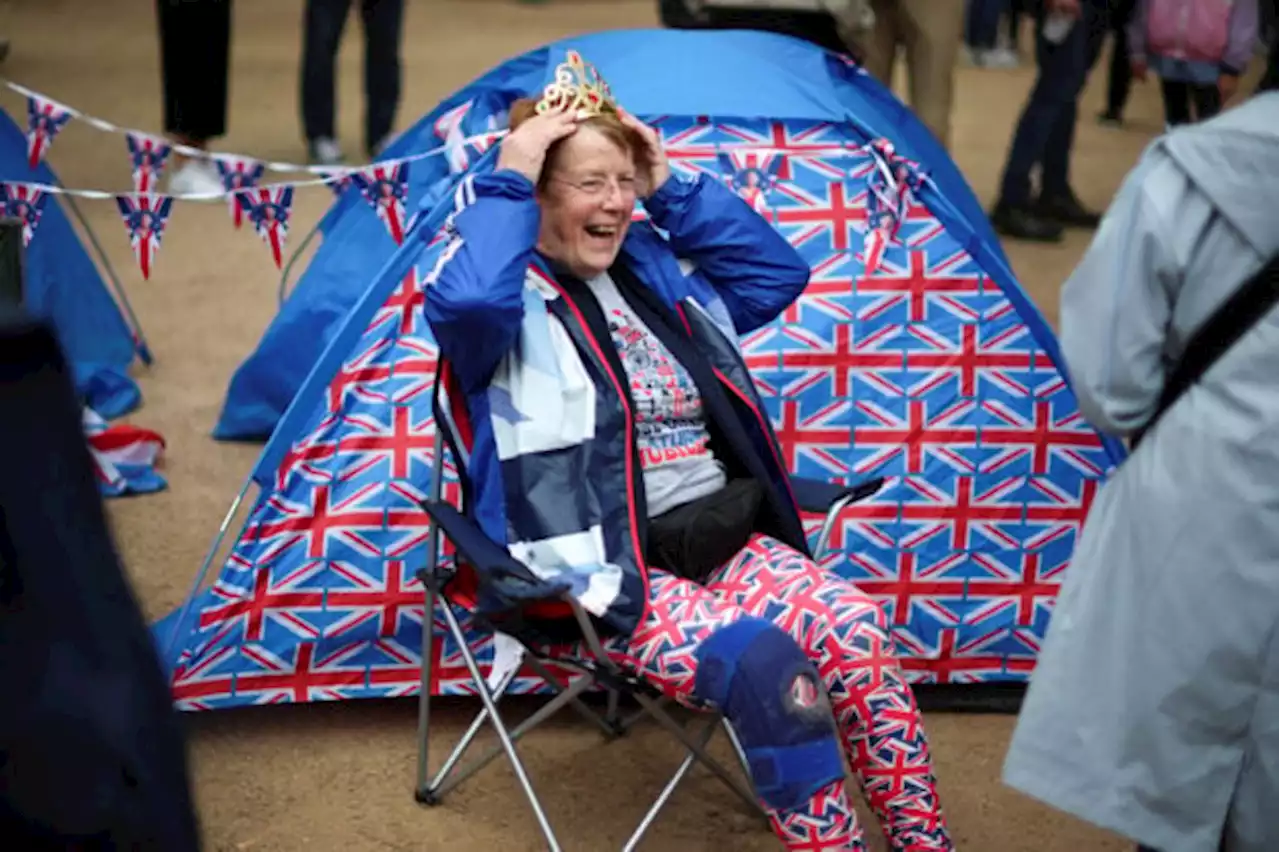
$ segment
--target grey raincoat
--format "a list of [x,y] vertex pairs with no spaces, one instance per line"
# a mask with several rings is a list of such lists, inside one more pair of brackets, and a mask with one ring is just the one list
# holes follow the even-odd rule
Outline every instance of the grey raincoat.
[[[1234,852],[1277,851],[1277,769],[1278,451],[1278,322],[1274,307],[1168,411],[1097,495],[1072,559],[1006,760],[1005,783],[1065,811],[1166,852]],[[1223,301],[1277,251],[1277,94],[1270,91],[1203,124],[1181,127],[1153,143],[1126,182],[1061,296],[1061,344],[1083,415],[1100,430],[1125,437],[1148,421],[1166,378],[1190,337]]]

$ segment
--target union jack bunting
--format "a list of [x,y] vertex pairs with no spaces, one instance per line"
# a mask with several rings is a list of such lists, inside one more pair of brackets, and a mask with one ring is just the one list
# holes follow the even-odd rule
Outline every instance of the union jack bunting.
[[[767,218],[792,242],[814,271],[808,291],[775,322],[741,341],[792,472],[841,483],[885,475],[888,485],[874,498],[847,508],[834,526],[824,565],[858,584],[887,611],[908,676],[915,682],[1021,681],[1029,677],[1069,558],[1092,500],[1115,461],[1080,415],[1075,398],[1045,346],[1051,332],[988,276],[929,209],[927,188],[902,195],[894,240],[884,242],[879,264],[869,272],[861,250],[872,221],[869,179],[886,158],[852,127],[808,122],[726,121],[667,116],[655,121],[676,171],[706,173],[758,193]],[[468,672],[439,612],[425,620],[415,570],[425,563],[427,518],[417,503],[429,490],[435,435],[430,398],[437,360],[421,304],[445,243],[437,239],[422,249],[415,271],[393,288],[315,402],[286,457],[268,480],[215,585],[192,603],[195,627],[177,641],[174,692],[179,707],[192,710],[260,703],[409,695],[417,691],[423,621],[437,632],[431,689],[444,695],[473,692]],[[493,637],[472,627],[470,641],[486,674],[493,655]],[[521,672],[511,688],[518,693],[543,688],[541,679]],[[744,166],[763,170],[766,181],[740,180]],[[446,471],[446,495],[457,496],[454,474]],[[821,518],[805,519],[814,532]]]
[[30,95],[27,100],[28,110],[28,128],[27,132],[29,167],[33,169],[44,159],[54,139],[70,120],[72,113],[70,109],[56,102],[38,95]]
[[131,244],[144,279],[148,279],[160,247],[164,230],[168,223],[173,201],[173,197],[139,193],[116,196],[117,205],[129,235]]
[[325,186],[329,188],[336,198],[341,198],[352,184],[349,173],[345,171],[333,170],[327,170],[321,173]]
[[898,227],[909,207],[909,194],[920,189],[925,179],[919,164],[897,155],[891,143],[883,139],[876,139],[869,146],[877,166],[868,172],[867,186],[870,214],[863,245],[864,274],[871,275],[878,271],[888,245],[897,237]]
[[228,195],[228,206],[232,216],[233,226],[239,230],[243,222],[244,210],[237,196],[241,190],[256,188],[260,182],[265,172],[265,164],[258,160],[230,155],[219,155],[214,157],[214,163],[223,186]]
[[23,184],[8,184],[0,183],[0,201],[4,216],[16,219],[22,223],[24,246],[29,245],[40,220],[47,196],[42,190]]
[[142,193],[155,192],[172,149],[168,142],[160,138],[126,130],[125,137],[130,158],[132,178],[135,192]]
[[369,203],[386,226],[393,240],[399,245],[403,242],[405,231],[405,207],[407,202],[409,163],[403,162],[392,165],[376,165],[362,171],[354,172],[349,176],[352,183],[359,188],[364,199]]
[[271,253],[277,268],[281,268],[285,242],[287,235],[293,197],[293,186],[257,187],[238,193],[235,197]]

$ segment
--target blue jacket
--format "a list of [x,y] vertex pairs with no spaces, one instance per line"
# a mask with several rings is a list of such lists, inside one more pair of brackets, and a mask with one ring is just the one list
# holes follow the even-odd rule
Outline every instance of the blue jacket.
[[[596,300],[577,282],[557,279],[535,249],[541,215],[531,181],[507,170],[472,177],[458,192],[459,207],[445,228],[450,242],[426,292],[425,311],[441,350],[437,420],[459,461],[466,515],[484,535],[545,577],[562,578],[606,632],[629,633],[643,616],[648,598],[644,551],[647,517],[627,384]],[[618,262],[640,286],[628,299],[641,317],[690,372],[700,387],[718,455],[734,475],[752,475],[766,487],[763,529],[804,552],[803,530],[776,438],[735,339],[772,321],[805,290],[810,268],[781,234],[730,190],[705,175],[690,181],[674,176],[644,203],[651,221],[632,223]],[[555,393],[531,397],[528,390],[556,369],[527,363],[554,350],[570,360],[559,372],[590,375],[592,408],[580,433],[575,423],[556,422],[584,409],[561,405],[545,415],[542,432],[574,433],[533,451],[513,437]],[[564,609],[541,609],[536,619],[540,637],[554,636]],[[603,546],[598,559],[581,556],[591,540]],[[575,535],[582,536],[577,545],[563,545]],[[553,347],[550,338],[573,343]]]

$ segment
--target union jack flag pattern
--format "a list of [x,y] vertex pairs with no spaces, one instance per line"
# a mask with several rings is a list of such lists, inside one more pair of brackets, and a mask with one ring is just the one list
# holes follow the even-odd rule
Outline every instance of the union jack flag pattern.
[[265,172],[265,164],[257,160],[231,155],[219,155],[214,157],[214,163],[225,191],[228,193],[228,205],[235,228],[239,229],[243,223],[244,209],[239,200],[240,191],[257,187]]
[[161,243],[164,230],[168,223],[173,201],[172,197],[140,193],[116,196],[118,208],[129,234],[131,244],[144,279],[148,279]]
[[[814,270],[809,288],[776,322],[742,339],[744,351],[793,473],[844,482],[885,475],[888,485],[874,498],[847,508],[835,525],[821,567],[854,583],[883,607],[908,682],[1025,681],[1089,503],[1115,461],[1080,415],[1073,395],[1046,348],[1050,332],[986,274],[911,188],[902,196],[896,234],[873,273],[866,273],[862,252],[872,206],[868,179],[884,160],[855,129],[842,125],[665,117],[654,120],[677,172],[713,174],[727,182],[753,152],[774,177],[761,186],[768,219],[791,241]],[[435,432],[430,403],[436,352],[422,312],[422,295],[444,245],[439,239],[424,248],[415,271],[391,293],[334,375],[259,501],[213,588],[192,602],[200,623],[178,642],[174,692],[179,706],[189,710],[257,703],[409,695],[418,689],[423,611],[415,570],[425,563],[427,519],[416,501],[429,491]],[[431,689],[444,695],[474,692],[461,656],[438,613],[429,620],[437,634]],[[885,784],[910,783],[909,756],[886,755]],[[471,644],[485,673],[492,657],[492,637],[470,627]],[[510,688],[517,693],[545,688],[539,677],[521,672]],[[445,491],[458,493],[450,470]]]
[[393,240],[399,245],[403,242],[405,231],[405,210],[408,188],[409,162],[402,162],[392,165],[375,165],[363,171],[353,172],[349,175],[351,182],[359,188],[364,199],[369,203],[386,226]]
[[109,424],[92,409],[85,407],[83,411],[83,425],[101,494],[105,497],[117,497],[129,494],[148,493],[163,490],[168,484],[155,467],[165,448],[164,439],[159,433],[128,424]]
[[277,269],[281,268],[293,197],[293,186],[256,187],[237,193],[235,199],[248,216],[256,231],[270,250]]
[[34,170],[45,157],[56,136],[69,121],[73,114],[70,109],[56,102],[38,95],[30,95],[28,99],[28,126],[27,135],[29,166]]
[[126,130],[125,136],[131,164],[131,170],[135,193],[150,193],[155,191],[172,150],[171,145],[163,139]]
[[42,190],[23,184],[8,184],[0,183],[0,202],[5,216],[16,219],[22,223],[24,246],[29,245],[39,223],[47,196]]

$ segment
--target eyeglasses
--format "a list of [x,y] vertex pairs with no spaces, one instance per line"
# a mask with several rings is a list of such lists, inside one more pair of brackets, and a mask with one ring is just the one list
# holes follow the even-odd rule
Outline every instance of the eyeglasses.
[[578,181],[570,180],[566,178],[554,177],[548,178],[552,181],[565,184],[577,190],[590,198],[601,198],[606,196],[615,185],[621,195],[625,197],[637,195],[637,183],[636,178],[628,176],[611,179],[600,176],[591,176]]

